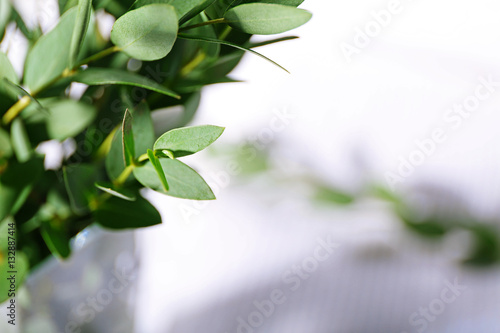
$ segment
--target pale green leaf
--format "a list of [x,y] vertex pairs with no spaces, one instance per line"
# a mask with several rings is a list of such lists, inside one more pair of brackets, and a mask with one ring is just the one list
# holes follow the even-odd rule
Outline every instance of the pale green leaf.
[[89,24],[91,14],[92,6],[92,0],[79,0],[78,7],[78,11],[74,28],[70,46],[69,61],[69,68],[73,68],[78,57],[79,52],[84,40]]
[[82,102],[70,99],[66,99],[62,100],[53,100],[43,104],[49,111],[50,115],[46,118],[47,130],[50,137],[57,140],[62,141],[67,138],[76,136],[91,124],[97,115],[97,109],[92,105]]
[[225,20],[231,27],[239,29],[250,34],[259,34],[261,35],[276,34],[288,31],[298,27],[309,21],[312,15],[308,11],[285,5],[262,3],[251,3],[237,6],[227,11],[224,16]]
[[12,123],[11,130],[11,141],[15,155],[16,155],[17,159],[21,164],[29,160],[33,152],[33,148],[32,147],[24,124],[21,118],[15,118]]
[[168,192],[169,188],[168,182],[167,181],[161,164],[159,159],[155,155],[153,151],[149,149],[148,148],[147,153],[149,160],[152,164],[155,169],[162,184],[163,188],[164,191]]
[[160,59],[166,56],[170,51],[177,37],[178,26],[177,17],[175,10],[172,6],[164,4],[151,4],[133,10],[118,18],[113,27],[111,34],[111,40],[122,51],[132,57],[140,60],[151,61]]
[[174,129],[164,134],[155,142],[154,147],[155,150],[170,150],[176,158],[193,154],[206,148],[218,139],[224,131],[224,128],[211,125],[206,125],[202,126],[198,126]]
[[11,12],[12,8],[10,4],[9,0],[0,0],[0,40],[2,40],[5,28],[8,22]]
[[213,192],[200,175],[192,169],[178,160],[166,158],[161,158],[160,162],[169,186],[169,192],[165,191],[156,171],[150,161],[146,162],[143,166],[134,168],[134,175],[139,182],[145,186],[152,189],[170,196],[181,198],[197,200],[211,200],[215,199]]
[[77,12],[76,7],[69,10],[63,15],[55,28],[48,33],[39,38],[29,53],[26,60],[24,82],[30,89],[32,93],[37,92],[47,84],[60,76],[69,65],[70,51],[69,46],[71,43]]
[[105,192],[121,199],[131,201],[135,201],[137,197],[133,192],[122,188],[118,188],[111,183],[107,182],[96,182],[94,185],[99,189]]
[[131,9],[136,9],[143,6],[153,4],[168,4],[172,1],[170,0],[137,0],[132,4]]
[[179,99],[181,97],[174,92],[152,80],[134,73],[116,69],[106,68],[89,68],[77,74],[71,78],[74,81],[90,85],[124,85],[135,86],[148,89],[159,93]]

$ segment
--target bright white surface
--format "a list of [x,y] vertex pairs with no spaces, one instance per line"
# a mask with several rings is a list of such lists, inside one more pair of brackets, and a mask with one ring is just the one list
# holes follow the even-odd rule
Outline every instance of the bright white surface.
[[[201,109],[195,124],[210,123],[228,127],[219,143],[249,140],[270,124],[274,110],[288,109],[297,116],[285,130],[276,134],[274,143],[280,147],[277,159],[283,159],[283,173],[301,165],[316,171],[335,183],[349,187],[363,179],[385,181],[385,172],[398,170],[399,156],[407,157],[416,149],[415,140],[427,139],[436,127],[442,128],[448,137],[396,190],[426,181],[447,186],[464,195],[473,209],[487,215],[498,215],[500,155],[498,149],[500,138],[497,128],[499,121],[500,91],[496,92],[455,130],[443,118],[447,110],[474,93],[480,77],[492,76],[500,82],[500,20],[500,3],[493,1],[401,1],[402,10],[382,32],[348,62],[339,47],[343,42],[353,44],[355,30],[373,20],[369,13],[387,8],[389,1],[307,1],[301,6],[314,12],[313,21],[291,33],[299,35],[302,39],[264,47],[258,50],[292,71],[290,76],[251,54],[231,76],[248,82],[206,88]],[[183,203],[168,199],[164,202],[157,199],[166,219],[162,227],[141,231],[145,254],[142,304],[149,304],[138,311],[138,326],[149,332],[160,332],[183,312],[189,319],[195,309],[243,289],[279,277],[283,265],[306,255],[317,234],[333,233],[343,242],[361,248],[370,245],[404,246],[397,234],[398,225],[381,208],[364,208],[357,214],[321,212],[309,207],[298,195],[269,186],[247,185],[243,188],[226,188],[218,193],[218,201],[210,204],[187,224],[180,212]],[[189,160],[208,175],[221,170],[221,165],[213,166],[200,156]],[[424,286],[435,288],[443,281],[435,281]],[[367,164],[367,170],[358,166],[359,158]],[[241,304],[254,301],[241,299]]]

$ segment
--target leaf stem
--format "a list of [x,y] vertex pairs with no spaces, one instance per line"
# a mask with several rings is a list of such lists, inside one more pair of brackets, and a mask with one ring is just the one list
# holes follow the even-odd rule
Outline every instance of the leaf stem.
[[117,179],[113,182],[115,186],[119,186],[123,185],[130,175],[135,167],[135,165],[133,164],[131,164],[124,169]]
[[193,29],[204,26],[209,25],[215,24],[226,23],[227,22],[225,18],[217,18],[219,19],[215,19],[199,23],[191,25],[185,27],[181,27],[178,32],[182,32],[188,30]]
[[73,70],[76,69],[81,66],[100,59],[105,57],[113,53],[120,51],[120,48],[117,46],[113,46],[109,48],[108,48],[89,57],[76,64],[73,68]]
[[17,117],[20,113],[23,110],[30,104],[31,100],[29,96],[24,96],[16,102],[11,108],[9,108],[2,118],[2,122],[6,125],[10,123],[13,119]]

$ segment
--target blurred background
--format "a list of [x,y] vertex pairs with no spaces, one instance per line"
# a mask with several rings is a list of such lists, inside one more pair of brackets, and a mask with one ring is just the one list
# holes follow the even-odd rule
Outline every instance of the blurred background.
[[[307,333],[500,332],[500,271],[497,264],[499,256],[500,168],[500,135],[496,125],[500,122],[500,4],[490,0],[472,1],[320,1],[306,0],[300,7],[311,11],[314,19],[294,32],[300,39],[263,47],[259,51],[289,69],[290,75],[249,54],[230,76],[246,82],[215,85],[205,88],[201,105],[192,125],[211,124],[227,127],[225,133],[213,148],[185,160],[202,174],[215,191],[218,201],[202,203],[170,198],[148,191],[147,196],[163,214],[164,224],[130,233],[113,234],[98,230],[97,240],[117,239],[114,251],[92,249],[31,278],[26,285],[31,294],[46,290],[47,283],[54,286],[37,308],[26,313],[25,325],[35,332],[54,329],[38,313],[49,305],[52,312],[73,310],[99,293],[120,266],[134,270],[129,287],[102,310],[96,309],[87,332],[258,333],[274,332]],[[56,282],[65,266],[74,268],[72,281],[84,280],[63,293]],[[86,289],[85,270],[78,261],[104,272]],[[22,2],[32,9],[50,6],[50,1],[35,0]],[[80,245],[84,250],[93,239],[81,234]],[[21,46],[18,55],[9,52],[9,58],[23,57]],[[128,244],[128,250],[120,250],[121,243]],[[58,319],[65,324],[70,315]]]

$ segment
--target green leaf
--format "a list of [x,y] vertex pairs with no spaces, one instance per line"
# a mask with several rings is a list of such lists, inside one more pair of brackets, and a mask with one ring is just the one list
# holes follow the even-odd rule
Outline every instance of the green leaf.
[[179,26],[193,18],[200,13],[205,9],[211,5],[216,0],[170,0],[170,4],[175,7],[179,18]]
[[326,203],[330,203],[343,205],[347,205],[352,203],[356,200],[353,196],[334,188],[322,185],[318,185],[315,195],[315,199]]
[[270,45],[275,43],[279,43],[279,42],[297,39],[300,38],[297,36],[285,36],[287,37],[283,37],[265,41],[254,43],[248,43],[250,44],[246,46],[249,48],[252,48]]
[[128,55],[139,60],[151,61],[160,59],[166,56],[170,51],[176,40],[178,28],[177,17],[175,10],[172,6],[164,4],[150,4],[128,12],[116,20],[111,33],[111,38],[112,42]]
[[252,3],[260,3],[277,4],[291,6],[297,7],[305,1],[303,0],[244,0],[242,1],[238,1],[241,3],[233,5],[236,6],[241,4]]
[[17,94],[12,91],[9,86],[9,81],[11,82],[18,83],[19,81],[13,67],[6,54],[0,51],[0,99],[2,102],[0,105],[0,115],[16,102],[17,98]]
[[144,101],[131,110],[132,116],[132,124],[134,137],[135,149],[135,157],[137,158],[149,149],[153,147],[155,139],[154,129],[150,111],[148,106]]
[[66,99],[62,100],[52,100],[43,104],[49,111],[49,115],[46,119],[47,129],[50,138],[61,141],[65,140],[67,138],[74,137],[88,127],[94,120],[97,114],[97,109],[92,105],[82,102],[70,99]]
[[9,0],[0,0],[0,41],[1,41],[4,34],[5,28],[8,22],[11,12],[12,8],[9,2]]
[[277,63],[263,55],[251,49],[232,43],[226,41],[199,36],[191,36],[184,34],[179,34],[178,37],[181,38],[190,40],[194,40],[212,43],[216,43],[225,45],[229,46],[242,50],[252,53],[272,63],[273,64],[289,73],[286,69]]
[[200,175],[192,169],[178,160],[166,158],[161,158],[160,162],[169,186],[169,192],[165,191],[156,171],[150,161],[146,162],[143,166],[134,168],[134,175],[139,182],[145,186],[152,189],[170,196],[174,197],[197,200],[211,200],[215,199],[213,192]]
[[5,53],[1,52],[0,53],[0,79],[5,78],[6,78],[10,81],[15,83],[19,83],[19,80],[15,71],[10,61]]
[[469,265],[478,266],[485,266],[494,264],[500,262],[500,236],[497,228],[493,226],[475,221],[474,221],[468,229],[473,237],[472,248],[468,258],[463,262]]
[[4,158],[9,158],[12,154],[12,148],[10,138],[8,133],[4,130],[0,128],[0,160]]
[[163,191],[168,192],[169,190],[169,186],[166,177],[159,159],[155,155],[153,151],[149,149],[148,149],[147,153],[149,160],[152,164],[156,171],[163,187]]
[[107,156],[106,155],[105,165],[108,176],[111,180],[116,180],[121,174],[125,168],[125,159],[123,154],[122,133],[121,126],[114,134],[110,149]]
[[97,191],[93,184],[97,181],[97,174],[96,165],[82,164],[75,164],[63,167],[63,175],[66,188],[70,201],[72,209],[78,214],[82,214],[88,212],[89,210],[88,206],[90,202],[96,195]]
[[312,15],[311,13],[302,9],[298,9],[290,6],[264,3],[251,3],[241,5],[233,8],[227,11],[224,16],[225,20],[231,27],[239,29],[247,33],[252,34],[266,35],[282,33],[300,26],[309,21]]
[[24,163],[11,162],[6,170],[0,176],[0,221],[10,214],[15,214],[24,203],[31,191],[33,185],[41,176],[44,170],[43,159],[41,158],[34,158]]
[[172,1],[170,0],[137,0],[132,4],[131,9],[136,9],[143,6],[153,4],[168,4]]
[[137,198],[136,194],[133,192],[122,188],[118,188],[111,183],[107,182],[96,182],[94,185],[99,189],[105,192],[121,199],[131,201],[135,201]]
[[77,13],[76,7],[69,10],[63,15],[55,28],[48,33],[39,38],[29,53],[26,60],[24,82],[30,89],[32,93],[37,92],[47,84],[61,75],[65,69],[69,67],[70,50],[68,46],[71,42]]
[[[8,273],[11,271],[15,271],[15,290],[17,290],[24,280],[27,274],[29,267],[29,263],[25,254],[21,251],[18,248],[15,253],[15,263],[13,263],[14,267],[10,267],[10,264],[8,260],[9,242],[9,237],[14,237],[9,234],[9,226],[15,223],[13,218],[7,218],[0,222],[0,303],[2,303],[9,298],[9,292],[11,284],[8,279],[12,273]],[[17,242],[17,229],[14,235]]]
[[225,8],[225,10],[220,14],[224,14],[228,10],[232,8],[243,4],[254,3],[265,3],[278,4],[297,7],[305,0],[219,0],[220,2],[219,7]]
[[58,257],[63,258],[69,257],[71,250],[69,243],[70,239],[66,232],[59,228],[55,227],[48,221],[43,221],[41,227],[41,235],[45,242],[51,253]]
[[15,118],[12,123],[11,130],[11,140],[14,151],[18,161],[21,163],[28,161],[32,155],[33,151],[26,129],[23,122],[21,118]]
[[108,68],[89,68],[81,72],[72,77],[72,80],[89,85],[124,85],[135,86],[148,89],[165,95],[180,99],[180,96],[174,92],[150,79],[133,73],[121,70]]
[[124,118],[122,124],[122,145],[124,157],[125,165],[128,166],[134,163],[135,154],[135,150],[134,137],[132,127],[132,117],[128,109],[125,112]]
[[78,11],[71,41],[69,55],[69,68],[73,68],[78,57],[80,49],[82,46],[89,24],[91,14],[92,6],[92,0],[79,0]]
[[193,154],[204,149],[213,143],[222,135],[224,128],[211,125],[206,125],[202,126],[198,126],[174,129],[164,134],[155,142],[154,147],[155,150],[170,150],[176,158]]
[[114,229],[139,228],[156,225],[161,223],[161,217],[157,210],[146,200],[138,196],[136,201],[126,201],[116,197],[111,197],[99,206],[96,211],[93,212],[93,216],[97,223],[107,228]]

